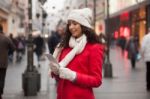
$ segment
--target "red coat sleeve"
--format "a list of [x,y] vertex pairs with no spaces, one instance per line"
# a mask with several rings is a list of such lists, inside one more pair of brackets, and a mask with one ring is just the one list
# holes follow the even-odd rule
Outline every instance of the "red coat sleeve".
[[87,87],[99,87],[102,83],[102,69],[103,53],[103,47],[101,45],[97,44],[95,44],[90,50],[89,65],[90,66],[88,76],[87,74],[79,73],[77,71],[77,75],[75,83],[76,83],[82,86]]

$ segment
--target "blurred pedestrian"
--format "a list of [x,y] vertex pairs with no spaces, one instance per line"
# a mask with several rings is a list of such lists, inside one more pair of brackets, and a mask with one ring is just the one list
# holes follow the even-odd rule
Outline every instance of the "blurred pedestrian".
[[56,68],[56,65],[50,62],[50,67],[52,72],[52,76],[58,79],[57,92],[57,99],[95,99],[93,92],[93,88],[95,87],[99,87],[102,83],[102,71],[103,51],[103,45],[100,44],[98,38],[95,33],[91,26],[92,20],[92,13],[91,9],[87,8],[82,8],[84,9],[80,9],[72,10],[69,15],[67,19],[67,23],[66,33],[64,38],[57,48],[55,50],[53,56],[57,58],[59,62],[60,68]]
[[64,38],[65,34],[65,28],[67,27],[61,26],[60,25],[57,29],[57,31],[60,36],[60,41]]
[[17,55],[16,56],[17,62],[21,62],[21,60],[22,60],[25,47],[25,45],[24,41],[23,41],[21,36],[18,36],[17,39]]
[[142,41],[141,50],[141,54],[145,61],[146,65],[146,85],[147,91],[150,91],[150,45],[149,47],[150,43],[150,28],[149,26],[148,32],[144,37]]
[[[9,60],[8,58],[9,62],[13,62],[14,52],[14,50],[13,49],[9,49],[8,54],[8,56]],[[10,33],[9,37],[15,46],[16,47],[17,47],[15,38],[14,38],[12,33]]]
[[64,27],[58,27],[56,32],[52,31],[52,35],[48,38],[48,45],[49,51],[52,55],[57,45],[62,39],[64,36]]
[[130,59],[132,68],[135,68],[136,63],[137,55],[139,51],[138,50],[138,45],[137,44],[139,43],[137,43],[135,38],[132,36],[128,39],[130,40],[127,42],[127,46],[126,47],[128,48],[126,48],[128,52],[128,58]]
[[126,45],[126,37],[122,36],[118,38],[118,45],[120,46],[122,53],[123,56],[124,54],[125,49]]
[[45,50],[44,40],[41,36],[41,34],[39,32],[35,38],[34,38],[33,42],[35,47],[34,50],[36,54],[38,63],[38,67],[40,67],[40,59],[43,53],[44,48]]
[[3,89],[4,89],[5,81],[6,72],[8,64],[8,52],[10,48],[12,51],[15,50],[15,46],[9,37],[6,37],[3,32],[3,28],[1,24],[0,26],[0,53],[1,51],[0,58],[0,99],[2,99]]
[[60,34],[59,36],[58,32],[52,31],[52,33],[50,37],[48,39],[48,45],[49,51],[52,55],[56,46],[60,41]]

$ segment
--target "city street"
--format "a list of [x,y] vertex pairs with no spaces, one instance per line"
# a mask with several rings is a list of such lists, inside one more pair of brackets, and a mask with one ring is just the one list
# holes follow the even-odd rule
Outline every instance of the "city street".
[[[55,72],[62,78],[72,81],[76,80],[76,73],[77,71],[79,80],[76,85],[72,85],[65,80],[60,83],[60,88],[63,90],[58,91],[58,95],[62,98],[70,98],[75,97],[83,98],[76,93],[76,92],[83,95],[84,98],[89,97],[87,98],[93,97],[92,90],[82,90],[84,86],[88,89],[99,84],[101,79],[99,75],[100,73],[99,63],[98,59],[100,59],[99,48],[97,44],[99,42],[107,46],[106,48],[109,56],[112,67],[112,72],[109,61],[103,63],[102,70],[102,84],[97,88],[93,88],[95,97],[95,99],[150,99],[149,82],[149,70],[147,73],[145,68],[149,68],[150,50],[149,44],[150,30],[150,0],[0,0],[0,77],[0,99],[56,99],[57,95],[55,79],[51,78],[49,68],[50,60],[48,60],[45,53],[41,59],[40,54],[48,52],[53,53],[58,45],[58,50],[54,56],[61,59],[60,67],[68,66],[70,69],[63,68],[58,70],[55,66],[55,64],[52,64],[51,69]],[[61,86],[65,83],[67,87]],[[146,83],[146,72],[147,74],[147,83]],[[85,86],[85,82],[87,82],[87,87]],[[72,90],[73,95],[69,93]],[[105,74],[109,76],[112,77],[106,77]],[[125,52],[120,49],[126,50]],[[128,59],[132,59],[132,62]],[[86,76],[88,72],[89,76]],[[63,51],[58,51],[63,49]],[[144,58],[146,62],[145,65]],[[110,49],[107,47],[110,46]],[[34,54],[32,55],[33,50]]]
[[[94,91],[96,98],[97,99],[149,99],[150,97],[150,92],[147,92],[146,90],[145,75],[146,69],[145,71],[145,66],[142,59],[136,63],[136,68],[134,69],[131,68],[129,60],[125,57],[127,56],[122,56],[121,52],[119,48],[112,48],[110,51],[110,58],[113,68],[113,78],[103,78],[103,81],[102,86],[98,87],[100,88],[95,88]],[[27,63],[26,59],[27,61],[26,55],[25,55],[22,62],[20,63],[9,64],[8,70],[7,71],[5,87],[4,94],[4,99],[55,99],[56,95],[55,94],[56,90],[55,89],[55,84],[54,80],[48,77],[48,60],[46,59],[45,61],[41,61],[41,68],[39,68],[39,70],[41,74],[41,89],[37,96],[27,97],[26,98],[23,94],[22,85],[22,74],[25,70]],[[36,57],[36,55],[34,59],[34,63],[35,65],[37,64]]]

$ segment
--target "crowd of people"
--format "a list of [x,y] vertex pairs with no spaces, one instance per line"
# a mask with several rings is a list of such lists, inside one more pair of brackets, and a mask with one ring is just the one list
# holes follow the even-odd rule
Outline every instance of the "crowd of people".
[[137,55],[141,55],[139,53],[140,50],[139,39],[137,36],[133,35],[132,35],[128,37],[122,36],[117,38],[116,40],[116,44],[119,48],[120,47],[122,54],[123,57],[127,51],[127,58],[130,60],[131,66],[134,70],[136,66],[136,61],[139,60],[139,56]]
[[12,33],[10,33],[9,37],[12,41],[16,48],[16,50],[15,51],[10,49],[8,53],[9,59],[8,59],[11,64],[13,62],[20,63],[23,57],[22,57],[25,53],[26,45],[26,41],[24,36],[22,35],[17,36],[19,37],[14,37]]

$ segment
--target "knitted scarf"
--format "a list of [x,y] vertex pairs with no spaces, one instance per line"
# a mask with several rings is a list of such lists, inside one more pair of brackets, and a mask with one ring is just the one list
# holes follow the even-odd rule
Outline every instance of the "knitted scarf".
[[[77,38],[77,39],[71,36],[70,40],[69,41],[69,47],[73,48],[59,63],[61,67],[66,67],[69,63],[75,56],[76,55],[81,53],[84,49],[86,45],[87,41],[87,39],[85,34],[84,33],[81,37]],[[59,48],[57,46],[54,52],[53,56],[58,60],[58,59],[63,48]]]

